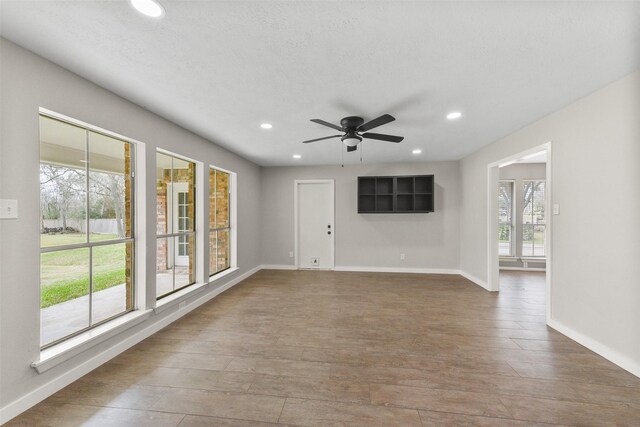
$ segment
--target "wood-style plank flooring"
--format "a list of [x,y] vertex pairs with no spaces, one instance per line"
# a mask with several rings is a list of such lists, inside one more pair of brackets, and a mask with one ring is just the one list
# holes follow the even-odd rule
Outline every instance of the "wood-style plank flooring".
[[302,271],[261,271],[250,278],[52,396],[13,421],[10,425],[201,426],[265,426],[273,423],[308,426],[331,425],[400,426],[481,425],[640,425],[640,379],[544,325],[544,274],[503,272],[501,293],[489,293],[460,276]]

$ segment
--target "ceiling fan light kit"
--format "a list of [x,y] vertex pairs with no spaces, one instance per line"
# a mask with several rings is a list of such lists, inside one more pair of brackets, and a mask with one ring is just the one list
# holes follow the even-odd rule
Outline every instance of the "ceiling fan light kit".
[[343,134],[334,135],[310,140],[303,141],[303,143],[308,143],[328,139],[340,137],[342,142],[347,146],[347,152],[356,151],[358,145],[364,138],[397,143],[401,142],[404,138],[399,136],[373,133],[368,133],[367,131],[391,122],[396,119],[389,114],[385,114],[366,123],[363,118],[356,116],[351,116],[343,118],[340,122],[341,126],[335,125],[320,119],[311,119],[311,121],[331,128],[343,132]]

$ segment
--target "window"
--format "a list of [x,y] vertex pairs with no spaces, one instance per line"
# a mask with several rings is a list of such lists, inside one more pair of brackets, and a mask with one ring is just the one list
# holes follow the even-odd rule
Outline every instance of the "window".
[[209,243],[210,247],[209,264],[210,277],[230,267],[230,240],[231,236],[230,229],[230,173],[213,168],[209,169],[209,177],[210,193],[209,200],[210,209],[209,220]]
[[545,257],[545,230],[546,226],[545,199],[545,181],[537,180],[535,181],[524,181],[523,186],[524,203],[523,208],[522,250],[522,256],[537,257]]
[[134,163],[134,148],[132,143],[47,115],[40,114],[40,235],[41,347],[47,347],[134,309],[133,169]]
[[510,256],[514,255],[513,250],[514,245],[512,239],[514,227],[513,223],[514,197],[514,190],[515,186],[513,181],[499,181],[499,254],[501,256]]
[[157,152],[156,158],[157,245],[156,252],[156,297],[160,298],[195,283],[196,236],[195,223],[196,196],[195,191],[196,169],[195,163],[161,152]]

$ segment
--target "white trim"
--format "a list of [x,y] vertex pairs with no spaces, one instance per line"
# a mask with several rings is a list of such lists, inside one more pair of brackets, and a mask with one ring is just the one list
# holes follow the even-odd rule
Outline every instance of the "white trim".
[[396,273],[407,273],[430,274],[444,274],[459,275],[461,270],[455,269],[426,268],[414,268],[392,267],[380,267],[358,266],[336,266],[333,271],[365,272],[373,272]]
[[111,347],[69,370],[33,391],[19,398],[0,409],[0,425],[5,423],[55,393],[129,348],[145,339],[186,314],[259,271],[262,266],[257,266],[238,276],[221,286],[212,288],[210,292],[202,296],[181,309],[175,311],[138,332],[115,344]]
[[40,352],[40,359],[30,365],[40,374],[66,361],[108,339],[140,323],[149,318],[151,314],[151,310],[144,310],[142,311],[135,311],[119,317],[109,322],[91,329],[83,333],[65,340]]
[[118,139],[136,144],[144,144],[143,142],[94,125],[82,121],[59,113],[52,110],[46,109],[48,108],[39,107],[39,114],[47,116],[51,118],[56,119],[67,122],[73,125],[87,129],[94,132],[98,133]]
[[134,245],[135,257],[134,261],[135,291],[134,296],[135,302],[135,307],[139,310],[147,309],[151,308],[147,301],[146,287],[147,283],[146,276],[147,254],[146,243],[147,239],[146,220],[147,209],[146,198],[146,144],[139,142],[134,144],[135,152],[134,189]]
[[331,252],[332,266],[329,270],[335,269],[335,238],[336,234],[335,219],[335,180],[331,179],[311,179],[309,180],[294,180],[294,263],[295,269],[299,269],[299,259],[298,224],[299,220],[298,215],[298,186],[301,184],[324,184],[329,183],[331,184],[332,218],[332,231],[333,235],[331,248]]
[[156,306],[152,309],[156,314],[161,313],[188,298],[201,292],[206,288],[207,284],[203,283],[195,283],[177,291],[170,294],[156,301]]
[[[193,163],[204,163],[195,159],[179,154],[176,153],[162,148],[157,147],[156,150],[157,153],[160,153],[168,156],[173,157]],[[196,181],[197,185],[198,181]]]
[[498,198],[499,176],[499,166],[495,165],[489,165],[487,172],[487,239],[486,243],[487,247],[487,274],[486,289],[490,291],[499,291],[499,248],[498,241],[499,219],[499,202]]
[[488,286],[487,282],[484,281],[478,278],[477,277],[463,271],[459,271],[461,272],[459,274],[463,277],[488,291],[491,291]]
[[[545,199],[547,212],[545,225],[546,291],[546,320],[551,321],[552,309],[551,286],[552,245],[551,234],[553,219],[553,215],[549,215],[549,209],[552,205],[552,140],[545,143],[514,154],[510,156],[488,164],[487,169],[487,198],[487,252],[487,282],[485,288],[489,290],[499,290],[499,253],[498,245],[493,246],[497,235],[497,210],[492,209],[497,206],[497,197],[492,197],[493,189],[497,187],[499,179],[499,168],[508,165],[525,156],[546,150],[546,174]],[[484,282],[480,280],[474,280],[468,277],[471,280],[479,284]]]
[[[211,164],[209,164],[209,170],[206,179],[208,186],[209,176],[211,169],[223,172],[229,174],[229,208],[230,212],[229,219],[230,241],[231,248],[230,253],[230,268],[237,268],[237,241],[238,243],[237,234],[237,173]],[[211,230],[211,224],[207,223],[207,241],[209,242]],[[209,187],[209,196],[213,190]],[[209,258],[207,258],[207,265],[209,268]],[[215,274],[211,275],[211,271],[208,272],[212,278]]]
[[620,367],[626,370],[635,376],[640,377],[640,364],[636,361],[629,357],[621,354],[615,350],[603,344],[596,340],[576,331],[560,322],[553,319],[548,319],[547,325],[571,339],[584,346]]
[[529,271],[534,272],[539,271],[543,272],[547,270],[544,268],[538,268],[526,267],[528,268],[520,267],[505,267],[501,266],[500,265],[499,270],[512,271]]
[[225,277],[235,273],[240,270],[239,269],[238,267],[231,267],[227,269],[214,274],[209,277],[209,285],[213,285],[215,282],[220,280]]
[[297,267],[294,265],[263,265],[262,264],[261,269],[272,270],[297,270]]

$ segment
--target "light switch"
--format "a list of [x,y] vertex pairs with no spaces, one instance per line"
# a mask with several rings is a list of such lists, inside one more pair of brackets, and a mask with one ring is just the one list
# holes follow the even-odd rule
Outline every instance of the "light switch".
[[553,214],[555,215],[559,215],[560,207],[559,209],[559,204],[554,204],[553,207]]
[[18,219],[18,201],[14,199],[0,199],[0,219]]

